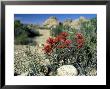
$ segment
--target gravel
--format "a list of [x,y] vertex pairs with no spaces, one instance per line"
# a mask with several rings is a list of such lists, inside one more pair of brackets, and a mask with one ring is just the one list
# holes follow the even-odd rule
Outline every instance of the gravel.
[[35,68],[35,66],[39,66],[48,65],[49,64],[49,60],[46,59],[46,61],[43,56],[45,56],[43,54],[39,53],[38,52],[38,48],[37,50],[36,46],[21,45],[15,45],[14,50],[14,73],[17,75],[21,75],[30,71],[32,71],[32,69],[30,69],[30,65],[33,65]]

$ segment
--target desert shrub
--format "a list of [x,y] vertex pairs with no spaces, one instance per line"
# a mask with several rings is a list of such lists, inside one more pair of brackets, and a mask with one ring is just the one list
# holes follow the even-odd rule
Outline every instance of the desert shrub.
[[[96,25],[97,27],[96,23],[96,19],[92,19],[88,21],[81,24],[81,26],[80,30],[74,29],[70,27],[67,26],[63,27],[62,31],[66,31],[64,32],[66,36],[62,38],[61,34],[63,33],[59,32],[59,35],[54,35],[54,38],[50,38],[47,40],[47,44],[49,44],[44,47],[44,51],[45,53],[47,58],[51,60],[52,64],[51,65],[51,69],[54,70],[54,73],[57,73],[55,72],[57,68],[63,65],[65,65],[70,64],[74,66],[78,69],[79,73],[79,75],[88,75],[88,70],[95,69],[96,71],[97,67],[97,52],[96,48],[97,44],[97,39],[96,41],[97,37],[96,30],[97,30]],[[65,41],[68,40],[66,45],[65,46]],[[57,40],[58,42],[55,41]]]
[[62,23],[58,23],[60,24],[54,28],[51,28],[51,34],[52,36],[56,36],[60,33],[63,32],[63,24]]
[[47,40],[47,44],[49,45],[45,45],[44,49],[43,49],[45,53],[47,58],[50,59],[50,60],[52,63],[50,67],[52,71],[54,71],[55,74],[56,69],[60,66],[64,64],[68,64],[72,63],[71,60],[74,59],[71,55],[72,55],[72,50],[73,50],[71,46],[72,41],[67,38],[69,34],[67,32],[63,32],[61,33],[56,37],[54,38],[50,38]]
[[14,23],[14,28],[18,28],[22,27],[23,24],[21,24],[20,20],[15,20]]
[[36,31],[32,29],[27,29],[28,37],[31,37],[40,36],[40,35],[39,31]]
[[28,42],[27,38],[27,34],[24,33],[23,35],[23,33],[21,34],[15,38],[15,44],[27,44]]
[[39,31],[38,31],[28,28],[28,25],[22,24],[19,20],[15,20],[14,23],[14,39],[15,37],[14,41],[15,39],[15,44],[20,44],[24,45],[32,43],[32,44],[36,43],[32,40],[32,37],[39,36],[40,36],[40,35]]

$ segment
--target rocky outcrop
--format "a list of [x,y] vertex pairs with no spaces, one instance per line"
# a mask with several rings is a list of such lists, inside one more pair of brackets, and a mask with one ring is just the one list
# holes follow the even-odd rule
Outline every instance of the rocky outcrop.
[[48,18],[43,24],[44,27],[46,27],[50,28],[58,25],[59,23],[56,17],[52,16]]
[[[66,21],[62,22],[64,26],[69,26],[76,29],[79,29],[82,23],[88,21],[88,19],[85,19],[87,18],[80,16],[82,17],[78,17],[80,18],[74,20],[70,18],[65,20]],[[59,23],[59,22],[57,18],[53,16],[52,16],[48,18],[43,24],[44,27],[48,27],[49,28],[54,27],[60,24]]]
[[66,19],[63,23],[64,26],[71,26],[72,20],[73,19]]
[[72,21],[71,26],[71,27],[76,29],[80,29],[81,24],[89,20],[85,19],[87,18],[81,17],[80,18]]
[[81,16],[80,18],[74,20],[70,19],[65,20],[63,23],[64,26],[70,26],[71,28],[80,29],[81,24],[89,20]]

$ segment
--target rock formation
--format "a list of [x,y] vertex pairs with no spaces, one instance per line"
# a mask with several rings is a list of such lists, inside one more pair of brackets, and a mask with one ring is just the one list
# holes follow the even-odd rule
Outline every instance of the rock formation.
[[89,20],[81,16],[80,18],[74,20],[70,19],[65,20],[63,23],[64,26],[70,26],[71,28],[80,29],[81,24],[84,22],[88,21]]
[[52,16],[48,18],[43,24],[43,26],[50,28],[58,25],[59,23],[56,17]]

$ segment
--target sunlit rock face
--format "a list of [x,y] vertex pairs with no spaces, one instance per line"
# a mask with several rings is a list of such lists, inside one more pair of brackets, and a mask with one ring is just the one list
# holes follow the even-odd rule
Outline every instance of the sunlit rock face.
[[[82,23],[88,21],[89,21],[89,20],[81,16],[80,18],[76,19],[74,19],[74,20],[70,18],[66,19],[62,22],[64,26],[70,26],[72,28],[79,29]],[[58,20],[55,16],[52,16],[50,17],[46,20],[44,21],[43,26],[48,28],[52,28],[58,25],[59,25],[59,21]]]
[[48,18],[43,24],[43,26],[50,28],[58,25],[59,23],[59,22],[56,17],[52,16]]
[[71,26],[72,20],[73,19],[66,19],[63,23],[64,26]]
[[76,29],[80,29],[82,23],[87,22],[85,21],[89,21],[89,20],[81,16],[80,18],[74,20],[70,19],[66,19],[63,23],[64,26],[70,26],[72,28]]
[[71,27],[76,29],[80,29],[82,23],[87,22],[85,21],[89,21],[87,19],[81,16],[79,19],[76,19],[72,21],[71,26]]
[[76,68],[72,65],[65,65],[61,66],[61,67],[57,69],[57,76],[77,76],[78,74],[78,72]]

